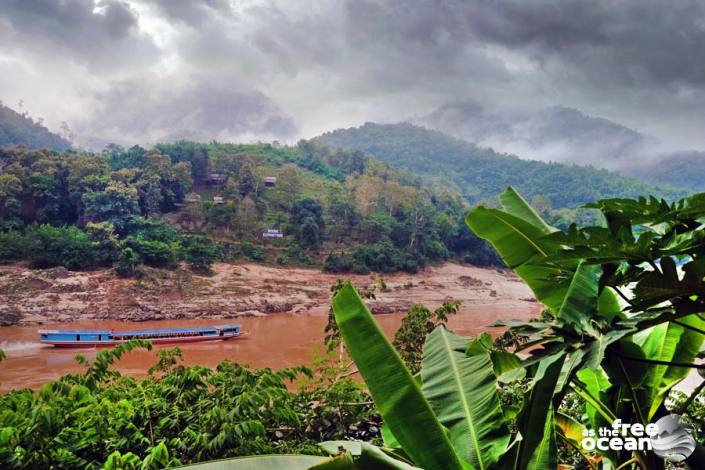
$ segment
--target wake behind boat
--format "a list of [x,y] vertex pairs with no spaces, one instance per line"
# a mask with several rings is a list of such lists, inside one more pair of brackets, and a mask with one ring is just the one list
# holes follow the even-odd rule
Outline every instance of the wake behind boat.
[[197,328],[163,329],[122,331],[106,330],[39,330],[40,343],[52,345],[56,347],[108,347],[118,345],[132,339],[140,339],[149,340],[154,344],[172,344],[226,340],[240,336],[240,325],[219,325],[213,327]]

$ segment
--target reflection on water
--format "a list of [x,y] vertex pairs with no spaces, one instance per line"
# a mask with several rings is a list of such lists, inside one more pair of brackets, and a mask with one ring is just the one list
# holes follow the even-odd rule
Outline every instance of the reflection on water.
[[[252,317],[237,319],[245,333],[241,338],[222,342],[193,343],[180,345],[186,364],[198,364],[212,368],[223,360],[228,359],[258,367],[270,367],[275,369],[300,364],[310,364],[315,357],[323,352],[323,331],[326,321],[325,315],[305,314],[276,314],[263,317]],[[0,348],[6,352],[7,359],[0,364],[0,390],[5,391],[11,389],[27,387],[36,388],[67,373],[76,373],[85,369],[74,361],[78,352],[90,360],[98,352],[94,349],[59,349],[38,344],[37,326],[24,327],[0,327]],[[451,319],[449,327],[461,334],[474,335],[487,330],[486,326],[499,319],[527,319],[539,313],[539,305],[526,302],[521,309],[509,309],[487,306],[462,309],[461,313]],[[212,326],[223,322],[219,320],[181,320],[132,323],[109,321],[95,321],[79,322],[68,325],[48,324],[40,328],[89,329],[132,329]],[[156,352],[137,350],[125,355],[115,366],[123,373],[138,376],[144,376],[148,368],[156,362]],[[389,314],[375,317],[390,337],[399,325],[403,314]]]

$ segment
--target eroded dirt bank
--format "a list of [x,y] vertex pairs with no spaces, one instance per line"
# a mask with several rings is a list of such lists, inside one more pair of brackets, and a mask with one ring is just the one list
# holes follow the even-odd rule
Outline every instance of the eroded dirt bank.
[[[150,270],[142,280],[118,279],[109,271],[71,272],[61,268],[48,270],[31,270],[22,265],[0,266],[0,325],[28,325],[49,322],[69,322],[92,319],[135,321],[202,318],[228,318],[240,316],[256,316],[284,312],[326,313],[330,303],[330,287],[339,276],[308,269],[271,267],[252,264],[215,264],[213,276],[200,276],[185,270],[168,271]],[[359,286],[376,286],[376,300],[368,302],[374,313],[404,312],[412,303],[422,303],[433,308],[446,299],[459,299],[467,308],[487,305],[509,309],[525,306],[527,302],[535,302],[529,289],[514,275],[490,269],[447,263],[416,274],[397,274],[385,276],[386,289],[380,289],[377,275],[361,276],[343,276],[351,279]]]

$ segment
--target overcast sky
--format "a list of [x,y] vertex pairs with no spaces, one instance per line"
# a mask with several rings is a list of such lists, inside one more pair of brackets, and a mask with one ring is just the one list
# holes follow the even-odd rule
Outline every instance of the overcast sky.
[[632,0],[609,1],[485,0],[431,1],[319,0],[250,1],[234,0],[1,0],[0,5],[0,100],[16,109],[21,98],[26,111],[55,128],[65,119],[84,143],[150,141],[181,136],[225,140],[281,139],[286,142],[369,121],[392,122],[428,115],[439,107],[468,102],[486,108],[527,112],[561,105],[611,120],[658,139],[671,148],[705,148],[705,2]]

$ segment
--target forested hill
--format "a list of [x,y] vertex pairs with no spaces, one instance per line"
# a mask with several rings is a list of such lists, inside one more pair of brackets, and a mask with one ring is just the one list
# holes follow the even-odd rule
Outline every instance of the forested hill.
[[406,123],[384,125],[367,123],[360,127],[333,131],[316,138],[323,144],[338,148],[363,151],[397,168],[410,171],[423,177],[433,186],[455,186],[471,203],[494,198],[509,185],[516,187],[522,194],[530,198],[546,196],[553,208],[573,208],[601,198],[618,197],[631,197],[650,194],[674,198],[683,194],[676,190],[651,186],[642,181],[591,167],[523,160],[513,155],[503,154],[454,138],[442,133]]
[[23,145],[35,149],[47,149],[61,151],[69,149],[71,146],[70,142],[51,132],[39,122],[35,122],[32,118],[18,113],[0,103],[0,147],[6,146]]
[[499,261],[483,241],[472,235],[463,220],[470,209],[460,194],[449,191],[428,192],[416,177],[355,151],[331,150],[314,142],[303,141],[294,147],[265,144],[206,144],[184,141],[147,149],[137,146],[127,148],[111,145],[103,153],[57,152],[20,147],[0,148],[0,263],[26,260],[34,267],[64,266],[70,269],[85,269],[98,266],[114,267],[117,274],[138,276],[145,266],[177,268],[183,260],[197,270],[207,271],[212,262],[243,259],[280,264],[322,266],[329,272],[368,272],[415,271],[430,262],[454,258],[477,264],[493,264]]

